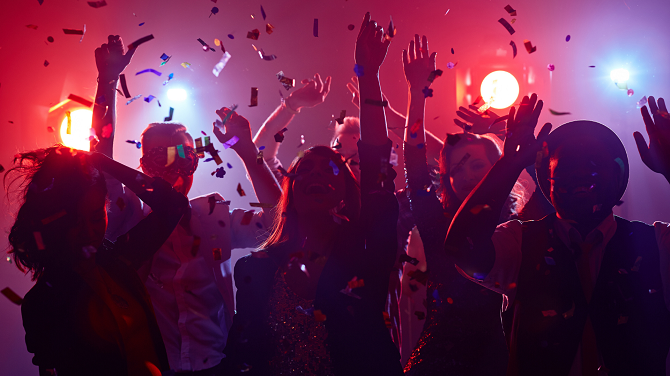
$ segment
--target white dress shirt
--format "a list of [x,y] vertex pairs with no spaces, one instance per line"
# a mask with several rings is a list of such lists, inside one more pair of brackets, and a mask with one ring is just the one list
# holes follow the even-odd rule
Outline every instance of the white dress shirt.
[[[190,231],[181,224],[177,226],[169,238],[151,260],[138,271],[150,295],[156,316],[166,348],[171,369],[177,371],[197,371],[217,366],[224,357],[223,351],[234,312],[233,282],[230,261],[231,249],[255,247],[260,244],[272,222],[270,216],[254,212],[249,225],[241,224],[246,211],[242,209],[231,210],[218,192],[190,199],[191,212]],[[146,216],[151,211],[132,192],[113,179],[108,178],[108,185],[110,201],[110,225],[106,237],[112,240]],[[217,201],[211,214],[209,200],[212,195]],[[200,246],[193,246],[197,236],[200,240]],[[120,197],[125,204],[116,204]]]

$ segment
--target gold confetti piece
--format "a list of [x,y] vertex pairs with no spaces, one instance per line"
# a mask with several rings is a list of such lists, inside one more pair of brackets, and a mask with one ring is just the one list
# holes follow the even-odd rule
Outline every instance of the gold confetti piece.
[[20,305],[22,304],[23,300],[21,297],[8,287],[6,287],[0,291],[2,294],[15,304]]
[[259,36],[260,36],[260,32],[258,29],[254,29],[254,30],[248,32],[247,34],[247,38],[254,40],[258,40]]
[[266,25],[266,30],[267,34],[272,34],[273,32],[274,26],[269,23],[267,24]]
[[187,62],[183,62],[182,64],[181,62],[181,66],[185,68],[190,68],[191,64]]
[[221,45],[221,41],[220,40],[215,38],[214,41],[215,46],[217,46],[217,47]]
[[169,146],[167,149],[167,162],[165,166],[166,167],[170,166],[173,162],[174,163],[176,156],[176,147],[174,146]]
[[66,134],[70,135],[71,133],[71,127],[72,123],[71,116],[71,112],[67,110],[65,114],[67,118],[67,123]]

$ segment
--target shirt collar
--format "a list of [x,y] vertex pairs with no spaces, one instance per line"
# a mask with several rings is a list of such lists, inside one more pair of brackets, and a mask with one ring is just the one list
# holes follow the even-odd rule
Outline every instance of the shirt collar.
[[617,228],[617,224],[613,213],[611,213],[594,229],[583,239],[581,235],[569,220],[562,219],[557,217],[554,225],[554,229],[561,240],[569,249],[572,243],[589,243],[594,246],[601,244],[604,248],[614,235]]

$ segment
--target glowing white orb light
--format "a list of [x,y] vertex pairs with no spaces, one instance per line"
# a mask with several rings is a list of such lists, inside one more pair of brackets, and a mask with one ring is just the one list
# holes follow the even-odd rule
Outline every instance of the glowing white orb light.
[[487,75],[482,82],[480,90],[483,100],[490,104],[490,107],[497,109],[504,109],[514,104],[520,92],[519,85],[514,76],[508,72],[504,71],[494,71]]
[[[78,109],[70,112],[70,121],[66,115],[64,117],[60,129],[60,134],[62,142],[65,146],[80,150],[89,151],[90,149],[90,142],[89,138],[92,133],[92,111],[88,109]],[[68,120],[70,123],[70,134],[67,133],[68,127]]]
[[173,101],[183,101],[187,99],[187,92],[183,89],[177,88],[173,88],[168,90],[167,95],[168,99],[172,100]]
[[611,80],[616,83],[625,83],[629,78],[629,73],[627,70],[623,69],[616,69],[611,71],[610,76]]

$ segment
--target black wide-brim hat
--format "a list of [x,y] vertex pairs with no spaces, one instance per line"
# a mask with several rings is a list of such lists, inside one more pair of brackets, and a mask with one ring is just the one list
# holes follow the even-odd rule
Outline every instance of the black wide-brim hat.
[[578,120],[563,124],[552,131],[547,138],[548,156],[543,158],[540,166],[536,170],[537,179],[542,192],[547,199],[551,202],[550,193],[550,166],[549,168],[550,157],[556,149],[565,143],[575,141],[585,137],[599,139],[612,153],[613,157],[622,169],[622,177],[618,194],[619,201],[625,192],[629,178],[629,164],[625,147],[617,135],[608,127],[600,123],[587,120]]

